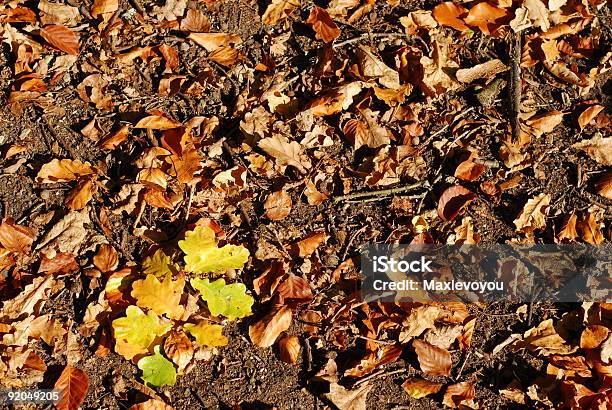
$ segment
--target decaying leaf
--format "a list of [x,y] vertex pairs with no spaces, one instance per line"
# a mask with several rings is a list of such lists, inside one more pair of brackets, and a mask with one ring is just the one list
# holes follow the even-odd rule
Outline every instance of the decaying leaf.
[[475,388],[473,384],[468,382],[461,382],[448,386],[445,392],[443,400],[443,404],[449,407],[454,408],[460,407],[463,402],[470,401],[475,397]]
[[420,340],[414,340],[413,345],[422,371],[433,376],[449,376],[452,365],[452,361],[450,353],[445,349],[434,346],[427,342]]
[[278,339],[278,346],[280,358],[284,362],[292,364],[296,364],[299,358],[301,351],[301,346],[299,338],[296,336],[286,336]]
[[40,30],[40,35],[52,46],[62,51],[72,55],[79,55],[79,40],[77,34],[68,28],[61,25],[48,25]]
[[459,185],[453,185],[445,190],[440,197],[437,210],[439,215],[443,220],[448,221],[454,220],[461,210],[477,197],[473,192]]
[[550,203],[550,196],[547,194],[540,194],[527,201],[522,211],[514,221],[517,231],[525,233],[531,233],[536,230],[540,230],[546,227],[546,216],[547,216]]
[[291,198],[287,192],[283,190],[271,193],[267,198],[264,204],[264,208],[266,211],[266,216],[270,219],[274,221],[281,220],[287,217],[290,213],[292,206],[292,202]]
[[597,162],[603,165],[610,166],[612,165],[612,137],[601,137],[601,135],[597,135],[588,140],[584,140],[571,146],[584,152]]
[[55,159],[42,166],[36,177],[37,182],[47,183],[64,182],[72,181],[84,176],[91,175],[95,172],[91,166],[91,164],[87,162],[84,163],[78,160],[63,159],[61,160]]
[[312,10],[306,23],[312,27],[316,34],[316,38],[322,40],[327,43],[331,42],[340,35],[341,31],[332,19],[327,11],[317,6],[315,6]]
[[300,0],[272,0],[266,9],[262,17],[262,21],[264,24],[273,25],[282,19],[285,19],[301,6]]
[[89,379],[86,373],[81,370],[68,365],[64,369],[55,384],[54,388],[59,392],[60,398],[55,405],[59,410],[77,410],[85,398],[89,385]]
[[428,395],[437,393],[442,388],[443,384],[422,379],[414,378],[405,381],[402,386],[409,396],[413,398],[418,399],[428,396]]
[[172,331],[166,336],[163,347],[166,355],[176,366],[178,370],[178,374],[182,374],[184,370],[193,358],[194,350],[191,342],[184,332],[176,331]]
[[278,306],[273,308],[270,313],[259,321],[249,327],[249,335],[252,342],[258,346],[263,347],[269,347],[273,345],[281,333],[287,330],[291,324],[292,320],[292,310],[287,306]]

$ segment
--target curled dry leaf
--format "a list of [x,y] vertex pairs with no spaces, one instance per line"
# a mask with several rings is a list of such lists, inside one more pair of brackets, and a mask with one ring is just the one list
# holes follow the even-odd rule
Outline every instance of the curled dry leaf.
[[298,242],[297,241],[298,252],[299,256],[304,258],[310,256],[327,238],[326,232],[315,232],[310,234],[306,237]]
[[340,35],[341,31],[332,19],[327,11],[317,6],[315,6],[312,10],[306,23],[312,27],[316,34],[316,38],[322,40],[327,43],[331,42]]
[[447,406],[452,408],[456,408],[460,406],[463,402],[472,400],[475,396],[475,388],[473,384],[468,382],[461,382],[448,386],[445,392],[443,400],[443,404]]
[[470,9],[468,14],[464,20],[466,24],[477,27],[485,34],[489,35],[499,27],[504,19],[509,16],[509,12],[507,10],[498,8],[486,2],[479,2]]
[[427,342],[418,339],[413,341],[413,346],[417,355],[417,356],[421,370],[426,373],[433,376],[449,376],[452,365],[452,359],[448,350],[434,346]]
[[278,340],[278,344],[280,359],[285,362],[291,364],[296,364],[299,358],[301,351],[301,346],[299,338],[296,336],[292,335],[290,336],[285,336]]
[[40,30],[40,35],[52,46],[71,55],[79,55],[79,40],[77,34],[71,30],[61,25],[48,25]]
[[242,43],[242,41],[239,35],[227,33],[190,33],[189,38],[197,44],[205,48],[209,52],[213,52],[222,47],[234,45]]
[[416,399],[419,399],[438,392],[442,387],[444,383],[440,383],[429,381],[424,379],[416,378],[405,380],[402,386],[409,396]]
[[470,83],[476,80],[484,78],[489,79],[502,72],[507,70],[508,68],[500,59],[494,59],[470,68],[457,70],[456,75],[457,80],[463,83]]
[[180,24],[180,28],[182,31],[186,31],[199,33],[208,32],[211,26],[210,21],[202,11],[195,9],[188,9],[185,17],[181,20]]
[[167,117],[159,115],[151,115],[141,119],[134,127],[136,128],[140,128],[158,130],[166,130],[178,128],[182,125],[180,123]]
[[530,118],[525,122],[529,129],[534,135],[538,137],[544,134],[552,131],[557,126],[562,122],[563,117],[565,114],[557,110],[553,110]]
[[600,176],[595,183],[596,192],[600,195],[608,199],[612,199],[612,172],[607,172]]
[[286,18],[290,15],[296,10],[300,8],[301,4],[300,0],[272,0],[266,9],[262,17],[262,23],[269,25],[274,25],[279,21]]
[[573,71],[563,62],[558,60],[551,62],[546,60],[542,62],[545,67],[555,76],[564,82],[582,87],[586,87],[590,85],[590,83],[583,74],[579,74]]
[[578,119],[578,123],[581,129],[584,129],[586,125],[590,123],[605,107],[601,105],[594,105],[587,108],[579,115]]
[[82,210],[89,202],[92,198],[94,191],[95,187],[94,180],[87,178],[79,181],[76,187],[70,192],[66,198],[65,202],[66,206],[73,210]]
[[454,174],[457,178],[467,181],[473,181],[479,178],[486,169],[485,165],[474,163],[471,158],[459,164]]
[[367,410],[366,402],[367,396],[373,386],[367,383],[362,383],[350,390],[349,390],[335,382],[330,383],[329,393],[325,393],[324,396],[329,400],[340,410]]
[[612,137],[601,137],[601,135],[597,135],[588,140],[584,140],[571,146],[584,152],[597,162],[603,165],[610,166],[612,165]]
[[527,331],[525,333],[522,340],[517,340],[513,343],[516,348],[526,348],[531,351],[547,356],[551,354],[569,354],[575,352],[577,347],[569,345],[563,337],[559,335],[553,323],[553,319],[547,319],[539,324],[538,326]]
[[543,32],[547,32],[550,27],[549,15],[549,11],[545,4],[540,0],[523,0],[523,6],[528,10],[528,16],[536,25],[540,27]]
[[548,211],[551,197],[547,194],[541,194],[527,201],[518,218],[513,220],[518,232],[527,233],[531,233],[535,230],[539,230],[545,228]]
[[89,384],[89,379],[86,373],[81,370],[68,365],[64,369],[54,386],[55,390],[59,391],[60,399],[54,404],[58,410],[77,410],[83,401],[85,397]]
[[91,15],[96,18],[100,17],[101,15],[109,13],[113,13],[118,10],[119,6],[119,0],[94,0],[94,2],[91,11]]
[[438,23],[433,17],[431,11],[420,10],[411,12],[406,16],[400,18],[400,22],[406,30],[406,35],[412,35],[416,34],[419,29],[426,29],[428,30],[437,27]]
[[97,252],[93,259],[94,266],[102,272],[104,273],[113,271],[117,269],[119,261],[117,252],[114,247],[108,244],[101,244],[99,247]]
[[578,235],[576,230],[577,216],[574,210],[570,215],[565,218],[560,230],[556,237],[559,242],[568,241],[574,241]]
[[460,31],[467,31],[469,28],[462,19],[467,15],[467,9],[452,2],[444,2],[433,8],[433,16],[442,26],[448,26]]
[[228,46],[223,46],[218,48],[209,54],[208,58],[213,61],[217,63],[226,67],[230,67],[236,63],[243,55],[236,49],[232,47]]
[[61,159],[63,160],[54,159],[48,163],[43,165],[36,177],[36,181],[40,183],[45,183],[66,182],[75,180],[83,176],[94,174],[94,171],[89,162],[82,162],[79,160]]
[[607,338],[611,330],[604,326],[600,325],[590,325],[582,332],[580,340],[580,347],[583,349],[595,349],[599,347]]
[[177,366],[178,374],[182,374],[184,370],[191,361],[193,359],[194,351],[191,341],[183,331],[171,331],[166,337],[164,344],[164,351],[167,357]]
[[0,225],[0,243],[2,247],[12,252],[23,253],[27,253],[29,252],[34,240],[34,233],[30,228],[15,223],[12,218],[6,218]]
[[294,141],[289,142],[286,138],[280,135],[276,135],[272,137],[260,140],[258,144],[261,149],[271,156],[276,159],[278,163],[282,166],[290,165],[295,167],[301,172],[305,173],[307,168],[310,168],[311,165],[307,158],[302,158],[301,155],[302,147],[298,142]]
[[359,378],[371,373],[377,368],[386,364],[396,361],[400,356],[403,350],[402,344],[394,344],[392,345],[385,345],[375,351],[368,352],[365,357],[359,360],[353,367],[346,370],[343,376],[347,376]]
[[586,212],[584,216],[578,222],[576,227],[578,232],[583,240],[588,243],[594,245],[598,245],[602,243],[604,239],[601,229],[600,223],[596,219],[594,214],[590,212]]
[[285,331],[290,327],[292,320],[292,311],[290,307],[286,306],[275,306],[270,313],[259,321],[249,327],[249,335],[252,342],[260,347],[269,347],[273,345],[281,333]]
[[453,185],[445,190],[440,197],[437,210],[439,215],[443,220],[448,221],[454,220],[461,210],[477,197],[473,192],[459,185]]
[[360,46],[357,51],[357,56],[361,73],[368,78],[376,78],[382,86],[392,89],[400,89],[400,82],[399,73],[388,66],[374,55],[369,49],[363,46]]
[[282,190],[280,191],[276,191],[269,195],[264,203],[264,208],[266,211],[266,216],[270,219],[275,221],[284,219],[289,215],[292,208],[292,200],[289,194],[286,191]]

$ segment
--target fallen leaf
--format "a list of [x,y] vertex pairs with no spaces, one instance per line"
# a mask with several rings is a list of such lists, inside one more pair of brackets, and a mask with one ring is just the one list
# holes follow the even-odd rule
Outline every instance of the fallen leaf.
[[580,347],[583,349],[595,349],[599,347],[607,338],[611,330],[604,326],[600,325],[590,325],[582,332],[580,340]]
[[373,372],[376,368],[395,361],[399,358],[403,350],[402,346],[398,344],[394,344],[392,345],[386,345],[379,348],[378,350],[369,352],[352,367],[348,369],[344,372],[344,376],[360,378]]
[[510,15],[507,10],[498,8],[486,2],[479,2],[470,9],[464,20],[467,25],[478,27],[484,34],[489,35],[500,27],[502,23],[500,23]]
[[223,334],[223,326],[209,323],[206,321],[202,321],[196,325],[189,323],[183,325],[183,328],[196,339],[196,343],[200,346],[213,347],[219,347],[226,346],[229,341]]
[[[388,145],[390,142],[390,136],[387,130],[374,122],[369,123],[356,119],[351,119],[346,122],[343,127],[342,130],[345,135],[349,140],[354,142],[354,146],[356,150],[363,146],[366,146],[372,148],[377,148],[384,145]],[[368,126],[373,124],[373,127]]]
[[417,356],[421,370],[427,374],[434,376],[449,376],[452,365],[452,361],[450,353],[445,349],[434,346],[427,342],[418,339],[413,341],[413,346],[417,355]]
[[368,78],[375,78],[383,86],[392,89],[400,89],[400,83],[399,72],[389,67],[374,55],[369,49],[364,46],[360,46],[356,52],[361,73]]
[[600,223],[596,219],[594,214],[587,211],[583,216],[578,222],[576,226],[578,232],[583,240],[588,243],[594,245],[598,245],[602,243],[604,239],[601,229]]
[[159,345],[154,347],[154,355],[141,358],[136,365],[143,371],[142,379],[147,383],[153,386],[158,387],[168,385],[173,386],[176,382],[176,371],[174,365],[161,354]]
[[158,130],[167,130],[181,127],[180,123],[167,117],[158,115],[151,115],[141,119],[134,127],[136,128],[140,128]]
[[195,9],[188,9],[185,17],[181,20],[180,24],[180,28],[182,31],[186,31],[198,33],[205,33],[209,31],[211,24],[208,18],[202,11]]
[[525,122],[532,134],[538,137],[544,134],[551,132],[557,126],[562,122],[563,117],[565,114],[557,110],[553,110],[548,112],[532,117],[525,121]]
[[325,232],[316,232],[310,234],[305,238],[297,242],[298,252],[299,256],[303,258],[310,256],[328,237]]
[[445,392],[443,400],[443,404],[449,407],[454,408],[460,407],[463,402],[472,400],[475,396],[475,389],[473,384],[468,382],[461,382],[448,386]]
[[419,61],[423,67],[423,78],[420,84],[426,94],[435,97],[450,90],[454,90],[459,87],[459,83],[448,73],[449,69],[455,68],[459,66],[455,60],[450,54],[450,49],[448,45],[442,44],[437,40],[433,40],[431,50],[431,56],[422,56]]
[[12,252],[21,253],[29,253],[34,240],[35,234],[30,228],[15,223],[12,218],[5,218],[0,225],[0,244],[6,249]]
[[528,200],[523,209],[516,219],[513,222],[515,225],[518,232],[527,233],[531,233],[535,230],[540,230],[546,227],[546,219],[548,212],[551,197],[547,194],[540,194],[529,200]]
[[604,197],[608,199],[612,199],[612,172],[606,172],[595,182],[595,186],[597,194]]
[[433,10],[433,16],[441,25],[448,26],[460,31],[467,31],[469,28],[462,19],[467,15],[467,9],[452,2],[445,2],[437,5]]
[[553,323],[553,319],[548,319],[543,321],[537,326],[525,332],[523,339],[514,341],[514,346],[518,348],[526,348],[537,353],[547,356],[551,354],[569,354],[574,352],[578,348],[569,345],[565,339],[559,335]]
[[89,162],[82,162],[79,160],[61,159],[63,160],[54,159],[51,161],[43,165],[38,173],[35,180],[40,183],[44,183],[67,182],[75,180],[83,176],[91,175],[95,173]]
[[171,331],[166,337],[163,345],[164,351],[167,356],[176,366],[178,370],[178,374],[183,374],[184,370],[193,358],[194,350],[191,342],[184,332],[180,331]]
[[550,27],[549,15],[549,11],[544,3],[540,0],[524,0],[523,5],[528,11],[528,15],[531,20],[544,32],[548,31]]
[[249,335],[252,342],[260,347],[269,347],[273,345],[281,333],[285,331],[290,327],[292,320],[292,310],[287,306],[275,306],[268,315],[249,327]]
[[284,136],[276,135],[275,136],[263,139],[259,141],[258,146],[269,155],[276,159],[279,164],[283,166],[289,165],[297,168],[300,172],[305,173],[307,168],[311,166],[307,159],[301,157],[302,146],[298,142],[294,141],[289,142]]
[[190,284],[199,292],[203,300],[207,301],[207,306],[210,312],[214,316],[224,315],[229,320],[234,320],[238,318],[242,318],[250,315],[254,299],[246,293],[246,286],[241,283],[226,284],[223,278],[218,279],[211,283],[208,279],[194,279],[190,279]]
[[574,210],[570,215],[566,217],[560,230],[557,235],[557,239],[559,242],[568,241],[574,241],[578,235],[576,229],[577,216]]
[[113,13],[118,10],[119,6],[119,0],[95,0],[91,9],[91,15],[96,18],[99,18],[102,14]]
[[562,61],[557,60],[552,62],[545,60],[542,63],[551,73],[564,82],[582,87],[587,87],[591,84],[584,74],[580,74],[567,67],[567,65]]
[[43,254],[38,270],[38,273],[47,273],[48,275],[52,275],[58,273],[72,273],[77,271],[81,268],[76,261],[74,254],[70,253],[58,253],[52,258],[47,258],[47,256]]
[[162,401],[157,399],[150,399],[144,402],[136,404],[130,407],[129,410],[175,410],[175,408],[166,404]]
[[66,366],[55,384],[54,389],[58,391],[60,398],[55,404],[56,408],[59,410],[76,410],[79,408],[85,397],[89,386],[89,378],[85,372],[71,366]]
[[457,70],[456,75],[457,80],[463,83],[471,83],[476,80],[484,78],[489,79],[502,72],[508,70],[508,67],[498,59],[494,59],[481,64],[476,65],[470,68]]
[[284,362],[291,364],[297,364],[301,351],[301,346],[299,338],[292,335],[283,337],[278,340],[278,346],[280,359]]
[[106,244],[101,244],[99,247],[97,252],[93,259],[94,266],[104,273],[113,271],[117,269],[119,261],[117,252],[112,245]]
[[454,220],[461,210],[477,197],[473,192],[459,185],[454,185],[447,188],[440,196],[437,210],[439,215],[443,220],[448,221]]
[[423,29],[428,30],[432,29],[438,26],[438,22],[434,18],[431,11],[421,10],[411,12],[406,16],[399,18],[400,22],[404,27],[408,36],[416,34],[419,29]]
[[131,293],[132,297],[136,299],[138,306],[149,309],[159,315],[165,315],[170,318],[179,319],[182,317],[184,310],[180,303],[185,283],[184,277],[178,278],[175,282],[169,273],[161,283],[154,275],[147,275],[145,279],[138,280],[133,283]]
[[13,299],[4,302],[0,311],[0,319],[8,318],[14,320],[23,316],[27,316],[40,313],[50,295],[53,286],[55,281],[52,275],[46,275],[34,279],[33,282],[25,287],[18,296]]
[[272,0],[270,4],[267,7],[262,17],[262,23],[269,25],[273,25],[277,23],[281,20],[285,19],[293,13],[293,12],[301,7],[301,3],[300,0]]
[[227,46],[222,46],[211,52],[208,56],[209,59],[217,63],[226,67],[230,67],[234,65],[242,56],[242,55],[238,50],[233,47]]
[[75,211],[82,210],[89,202],[92,199],[95,188],[95,185],[92,179],[87,178],[79,181],[76,187],[70,192],[66,198],[65,203],[67,207]]
[[416,399],[419,399],[438,392],[442,387],[444,383],[439,383],[426,380],[418,378],[413,378],[405,381],[402,386],[409,396]]
[[292,202],[291,198],[287,192],[283,190],[274,192],[267,197],[264,203],[264,208],[266,211],[266,216],[271,220],[276,221],[281,220],[285,218],[290,214],[292,206]]
[[340,410],[367,410],[366,402],[367,396],[373,386],[367,383],[362,383],[350,391],[337,383],[331,383],[329,392],[323,395],[329,400]]
[[[38,9],[41,13],[40,20],[43,25],[52,24],[59,24],[67,26],[72,26],[78,23],[81,17],[80,13],[78,8],[70,5],[58,3],[52,3],[45,0],[41,0],[38,4]],[[35,19],[32,23],[36,21]]]
[[159,278],[165,278],[169,274],[173,275],[178,273],[180,270],[180,265],[172,263],[172,259],[164,253],[162,249],[158,249],[153,255],[145,258],[142,263],[143,273],[147,275],[151,274]]
[[115,350],[129,360],[138,355],[143,354],[148,352],[152,344],[158,336],[162,336],[171,329],[172,323],[160,321],[158,316],[154,312],[150,311],[146,314],[137,306],[129,305],[125,311],[126,316],[115,319],[112,323],[114,334],[116,341]]
[[529,12],[525,7],[520,7],[515,9],[514,14],[515,12],[515,17],[511,20],[509,24],[512,29],[516,34],[528,28],[532,27],[532,24],[529,18]]
[[588,140],[584,140],[578,143],[572,145],[572,148],[578,149],[586,153],[597,162],[603,165],[610,166],[612,165],[612,137],[603,137],[597,135]]
[[601,105],[592,105],[587,108],[579,115],[578,119],[578,123],[581,129],[584,129],[600,112],[604,110],[605,107]]
[[468,159],[468,160],[461,162],[457,167],[454,174],[454,176],[465,181],[473,181],[479,178],[486,169],[485,165],[474,163],[472,159]]
[[242,43],[242,41],[239,35],[227,33],[190,33],[189,38],[197,44],[204,48],[209,52],[213,52],[222,47],[227,47],[232,45],[236,45]]
[[411,340],[412,338],[420,336],[425,330],[435,327],[435,321],[439,319],[442,314],[442,309],[437,306],[430,306],[426,305],[424,306],[419,306],[411,309],[410,314],[406,317],[402,323],[402,329],[399,336],[399,340],[401,343],[405,343]]
[[315,6],[311,11],[306,23],[312,27],[316,34],[316,38],[322,40],[327,43],[331,42],[339,36],[341,32],[326,10],[319,7]]
[[79,40],[77,34],[71,30],[61,25],[48,25],[40,30],[40,35],[52,46],[71,55],[79,55]]

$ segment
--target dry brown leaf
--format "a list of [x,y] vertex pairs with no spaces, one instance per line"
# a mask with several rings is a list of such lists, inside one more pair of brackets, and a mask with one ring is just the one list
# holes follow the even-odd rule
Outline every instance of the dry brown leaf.
[[323,395],[329,400],[340,410],[367,410],[366,403],[367,396],[373,386],[367,383],[362,383],[350,391],[337,383],[333,382],[330,385],[330,392]]
[[532,27],[532,24],[529,18],[529,11],[523,7],[519,7],[514,10],[515,17],[511,20],[509,24],[513,31],[516,33],[520,32],[528,28]]
[[208,58],[213,61],[217,63],[226,67],[230,67],[235,64],[242,58],[242,54],[236,49],[230,46],[223,46],[218,48],[209,54]]
[[343,132],[348,139],[354,142],[355,149],[359,149],[360,147],[365,146],[372,148],[376,148],[390,143],[390,139],[389,134],[386,129],[376,124],[374,128],[369,127],[365,122],[357,119],[351,119],[344,124],[343,128]]
[[278,286],[277,291],[280,298],[280,303],[286,304],[305,303],[309,302],[313,297],[312,291],[308,281],[294,274],[289,274],[289,276]]
[[29,253],[31,247],[33,243],[35,234],[30,228],[15,223],[12,218],[5,218],[0,225],[0,243],[2,247],[9,251],[19,253]]
[[601,135],[597,135],[589,140],[584,140],[573,145],[572,148],[579,149],[586,153],[597,162],[603,165],[610,166],[612,165],[612,137],[606,137],[602,138]]
[[88,178],[80,180],[75,188],[70,192],[66,198],[65,203],[67,207],[73,210],[80,210],[84,208],[89,202],[92,198],[94,192],[95,186],[94,181]]
[[396,344],[391,345],[385,345],[374,351],[369,352],[351,368],[347,369],[344,373],[344,377],[353,377],[360,378],[371,373],[379,367],[397,360],[403,351],[402,345]]
[[502,72],[507,70],[509,68],[498,59],[494,59],[481,64],[476,65],[470,68],[457,70],[456,75],[457,80],[463,83],[470,83],[476,80],[484,78],[489,79]]
[[475,396],[475,388],[473,384],[468,382],[461,382],[448,386],[445,392],[443,400],[443,404],[449,407],[454,408],[459,407],[464,401],[468,401],[472,400]]
[[513,222],[515,225],[518,232],[527,233],[531,233],[535,230],[539,230],[545,228],[548,211],[551,197],[547,194],[540,194],[529,200],[528,200],[520,214]]
[[467,31],[469,28],[462,19],[467,15],[467,9],[452,2],[444,2],[433,8],[433,16],[442,26],[448,26],[460,31]]
[[205,14],[201,11],[196,9],[188,9],[185,17],[181,20],[180,24],[180,28],[182,31],[186,31],[198,33],[204,33],[209,31],[211,24],[209,20]]
[[448,91],[453,90],[458,88],[460,84],[448,73],[449,69],[455,68],[460,66],[450,53],[450,47],[446,44],[441,44],[439,40],[432,40],[432,47],[431,56],[422,56],[419,61],[423,67],[423,78],[420,84],[423,90],[427,95],[435,97]]
[[269,347],[273,345],[281,333],[285,331],[290,327],[292,320],[292,311],[290,307],[286,306],[275,306],[270,313],[259,321],[249,327],[249,335],[252,342],[260,347]]
[[54,404],[58,410],[77,410],[83,401],[87,392],[89,384],[89,379],[86,373],[81,370],[68,365],[64,369],[58,380],[55,384],[54,389],[60,392],[60,399]]
[[43,165],[36,177],[36,181],[40,183],[45,183],[66,182],[75,180],[82,176],[91,175],[95,173],[89,162],[82,162],[79,160],[61,159],[63,160],[54,159],[48,163]]
[[123,142],[127,140],[127,138],[130,133],[129,126],[125,125],[119,129],[115,132],[105,137],[100,141],[99,146],[101,149],[110,150],[114,149]]
[[419,306],[411,309],[409,316],[402,322],[402,328],[399,338],[400,343],[405,343],[411,340],[412,338],[420,336],[425,330],[435,327],[435,322],[442,314],[442,309],[437,306]]
[[570,215],[566,217],[560,230],[556,237],[559,242],[568,241],[574,241],[578,235],[576,229],[577,216],[574,210]]
[[518,340],[514,342],[514,346],[520,348],[526,348],[537,353],[547,356],[551,354],[570,354],[576,351],[577,347],[571,346],[567,343],[565,339],[559,335],[553,323],[553,319],[547,319],[539,324],[538,326],[525,332],[523,340]]
[[448,221],[454,220],[461,210],[477,197],[473,192],[459,185],[454,185],[447,188],[440,196],[437,210],[439,215],[443,220]]
[[590,123],[605,107],[601,105],[592,105],[583,111],[578,118],[578,123],[581,129],[584,129],[586,125]]
[[262,23],[269,25],[275,25],[278,21],[286,19],[289,16],[296,10],[300,8],[301,4],[300,0],[272,0],[266,9],[262,17]]
[[438,392],[442,387],[444,383],[439,383],[426,380],[418,378],[413,378],[405,381],[402,386],[409,396],[416,399],[419,399]]
[[6,318],[11,319],[16,319],[24,315],[27,316],[40,313],[49,295],[55,281],[52,275],[46,275],[34,279],[32,283],[26,286],[22,292],[15,298],[4,302],[0,311],[0,319]]
[[327,11],[317,6],[315,6],[312,10],[306,23],[312,27],[316,34],[316,38],[322,40],[327,43],[331,42],[340,35],[341,31],[332,19]]
[[526,125],[528,126],[530,131],[537,137],[550,132],[557,126],[562,122],[563,117],[565,114],[557,110],[553,110],[548,112],[532,117],[525,121]]
[[485,165],[474,163],[471,158],[465,161],[464,161],[458,165],[455,171],[454,175],[458,178],[467,181],[473,181],[479,178],[486,169]]
[[549,11],[544,3],[540,0],[524,0],[523,5],[528,11],[528,15],[531,20],[545,32],[550,28]]
[[96,18],[100,17],[101,15],[109,13],[113,13],[118,10],[119,6],[119,0],[95,0],[91,9],[91,15]]
[[79,266],[75,259],[75,255],[71,253],[57,253],[54,257],[50,259],[43,255],[39,266],[38,273],[45,273],[49,275],[57,273],[71,273],[79,270]]
[[236,45],[242,43],[242,41],[239,35],[227,33],[190,33],[189,38],[197,44],[205,48],[209,52],[213,52],[222,47],[228,47],[232,45]]
[[292,200],[290,195],[286,191],[283,190],[274,192],[268,196],[264,204],[264,208],[266,211],[266,216],[270,219],[275,221],[284,219],[290,214],[292,206]]
[[102,272],[104,273],[113,271],[117,269],[119,261],[118,254],[114,247],[108,244],[101,244],[99,247],[97,252],[93,259],[94,266]]
[[164,343],[164,352],[169,359],[177,366],[178,374],[183,374],[185,369],[189,364],[193,358],[194,350],[192,343],[185,333],[181,331],[171,331],[166,337]]
[[290,335],[292,336],[286,336],[279,339],[278,344],[280,359],[284,362],[291,364],[297,364],[301,351],[301,346],[299,338],[296,336]]
[[470,9],[468,14],[464,20],[467,25],[478,27],[484,34],[489,35],[497,29],[502,23],[501,23],[505,18],[509,16],[509,12],[507,10],[498,8],[486,2],[479,2]]
[[40,35],[52,46],[71,55],[79,55],[79,40],[77,34],[68,28],[61,25],[48,25],[40,30]]
[[134,127],[136,128],[140,128],[158,130],[166,130],[173,129],[181,127],[181,123],[167,117],[159,115],[151,115],[141,119]]
[[303,258],[310,256],[328,237],[325,232],[313,232],[303,239],[297,242],[298,255]]
[[595,186],[597,194],[602,196],[608,199],[612,199],[612,172],[607,172],[600,176],[595,183]]
[[551,73],[564,82],[582,87],[587,87],[591,84],[584,74],[579,74],[573,71],[563,62],[558,60],[551,62],[546,60],[542,62],[542,63]]
[[310,102],[307,107],[309,112],[316,117],[332,115],[348,109],[353,102],[353,98],[360,93],[363,87],[361,82],[355,81],[337,88],[330,90],[323,95]]
[[611,330],[604,326],[600,325],[590,325],[582,332],[580,340],[580,347],[583,349],[595,349],[599,347],[607,338]]
[[432,29],[438,26],[438,22],[434,18],[431,11],[421,10],[411,12],[406,16],[399,18],[400,22],[404,27],[408,36],[416,34],[419,29],[423,29],[428,30]]
[[[53,3],[45,0],[41,0],[38,4],[38,8],[41,13],[40,20],[43,25],[52,24],[59,24],[67,26],[75,26],[79,21],[81,16],[78,7],[71,6],[66,4],[58,3]],[[27,21],[22,18],[18,20]],[[27,15],[22,16],[27,19]],[[37,20],[33,20],[32,24]]]
[[294,141],[289,142],[286,138],[280,135],[275,135],[275,136],[263,139],[259,141],[258,146],[269,155],[276,159],[277,162],[282,166],[290,165],[295,167],[304,174],[307,168],[310,168],[311,165],[307,158],[303,158],[301,155],[302,147],[298,142]]
[[418,339],[413,341],[413,346],[417,355],[417,356],[421,370],[427,374],[434,376],[449,376],[452,365],[452,359],[448,350],[434,346],[427,342]]
[[158,399],[150,399],[144,402],[136,404],[130,407],[129,410],[175,410],[175,408],[169,405]]
[[598,245],[602,243],[604,239],[601,229],[600,223],[596,219],[594,214],[587,211],[584,215],[578,222],[576,227],[578,232],[583,240],[588,243],[594,245]]
[[375,78],[383,86],[392,89],[400,89],[400,83],[399,72],[389,67],[379,59],[365,46],[360,46],[356,52],[361,74],[368,78]]

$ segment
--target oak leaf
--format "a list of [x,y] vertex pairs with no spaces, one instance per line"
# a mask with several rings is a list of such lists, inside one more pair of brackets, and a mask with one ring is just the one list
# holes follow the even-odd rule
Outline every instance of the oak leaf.
[[143,272],[148,275],[150,274],[160,278],[166,277],[168,273],[173,275],[178,273],[180,269],[179,265],[172,263],[172,259],[164,253],[163,249],[159,249],[151,256],[146,257],[142,262]]
[[368,394],[374,385],[367,383],[362,383],[352,389],[347,389],[336,382],[332,382],[329,388],[329,392],[323,395],[329,400],[340,410],[366,410],[367,408],[366,402]]
[[221,278],[211,283],[208,279],[192,279],[190,282],[193,287],[198,290],[203,299],[207,302],[208,309],[213,316],[218,316],[222,315],[231,320],[248,316],[251,314],[251,307],[254,303],[254,299],[246,293],[246,286],[241,283],[226,284],[224,279]]
[[238,269],[242,268],[249,258],[249,251],[242,245],[238,246],[229,244],[219,248],[216,240],[215,233],[210,227],[204,226],[198,226],[192,231],[185,232],[185,239],[178,242],[179,246],[184,253],[185,268],[188,272],[197,273],[223,273],[230,269]]
[[228,339],[223,334],[223,325],[211,324],[206,321],[202,321],[197,324],[186,323],[183,328],[196,339],[196,343],[200,346],[213,347],[220,347],[228,345]]
[[311,165],[308,159],[301,156],[302,147],[298,142],[294,141],[289,142],[284,136],[276,135],[275,136],[263,139],[259,141],[258,146],[269,155],[276,159],[277,163],[282,166],[293,166],[303,173],[305,173],[307,168],[310,168]]
[[167,385],[173,386],[176,382],[176,370],[173,364],[160,353],[160,346],[155,346],[154,351],[154,355],[141,358],[136,365],[143,371],[142,379],[147,383],[153,386],[159,387]]
[[126,316],[114,320],[112,324],[114,335],[117,340],[115,350],[128,359],[132,359],[135,355],[146,353],[155,339],[169,331],[173,324],[161,322],[156,314],[152,310],[145,314],[139,307],[131,305],[126,310]]
[[435,97],[447,91],[459,88],[459,83],[447,72],[449,68],[454,68],[459,66],[457,62],[451,58],[449,46],[445,44],[441,44],[439,40],[433,40],[431,56],[422,56],[419,61],[423,67],[423,78],[421,82],[421,86],[427,95]]
[[131,295],[136,299],[138,306],[149,309],[159,315],[165,315],[170,318],[179,319],[183,315],[184,309],[180,302],[184,289],[185,281],[182,277],[173,282],[171,274],[167,274],[162,283],[153,275],[147,275],[144,280],[138,280],[133,283]]

